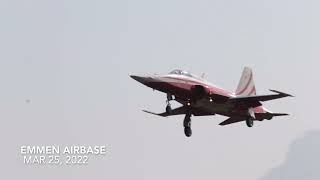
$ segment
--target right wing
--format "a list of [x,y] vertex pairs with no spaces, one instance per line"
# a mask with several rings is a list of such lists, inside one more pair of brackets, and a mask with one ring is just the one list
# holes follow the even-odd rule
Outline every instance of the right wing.
[[293,97],[292,95],[278,91],[274,90],[269,90],[278,94],[267,95],[263,95],[247,96],[233,97],[229,99],[229,102],[234,103],[239,103],[245,105],[249,107],[255,107],[263,105],[259,102],[262,101],[267,101],[280,98],[287,97]]

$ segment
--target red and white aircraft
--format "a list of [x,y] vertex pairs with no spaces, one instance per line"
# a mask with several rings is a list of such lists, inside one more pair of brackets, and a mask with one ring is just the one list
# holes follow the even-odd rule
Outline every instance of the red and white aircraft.
[[[200,116],[213,115],[217,114],[229,117],[228,119],[220,123],[219,125],[227,125],[232,123],[236,123],[241,121],[245,121],[248,127],[252,127],[254,121],[261,121],[265,119],[270,120],[275,116],[283,116],[289,114],[281,113],[273,113],[262,106],[261,102],[291,96],[291,95],[275,90],[269,90],[277,94],[265,95],[256,95],[256,90],[253,79],[253,74],[251,68],[245,67],[236,91],[233,93],[218,87],[208,82],[204,79],[196,76],[186,71],[180,70],[175,70],[166,75],[139,76],[131,75],[132,78],[141,83],[153,89],[163,92],[167,94],[167,101],[166,112],[160,114],[144,110],[143,111],[148,113],[165,117],[175,115],[185,114],[184,123],[184,131],[186,136],[189,137],[192,135],[191,124],[191,115]],[[170,101],[174,100],[182,104],[182,106],[174,109],[171,108]]]

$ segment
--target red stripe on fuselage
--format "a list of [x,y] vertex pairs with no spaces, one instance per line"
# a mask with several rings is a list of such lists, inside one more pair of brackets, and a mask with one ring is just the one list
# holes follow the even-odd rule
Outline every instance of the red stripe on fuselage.
[[232,97],[231,96],[232,93],[231,93],[226,90],[219,88],[209,84],[206,84],[205,82],[193,80],[189,79],[181,78],[166,76],[161,78],[167,78],[181,81],[185,81],[183,82],[179,82],[182,83],[186,82],[193,83],[192,85],[201,85],[205,87],[208,87],[211,93],[221,95],[228,97]]

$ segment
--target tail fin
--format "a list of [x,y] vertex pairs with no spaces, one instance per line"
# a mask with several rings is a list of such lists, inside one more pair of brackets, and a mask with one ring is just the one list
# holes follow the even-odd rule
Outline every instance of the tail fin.
[[247,67],[245,67],[242,74],[241,78],[236,90],[235,94],[238,96],[251,96],[256,95],[256,90],[255,85],[253,79],[253,74],[251,68]]

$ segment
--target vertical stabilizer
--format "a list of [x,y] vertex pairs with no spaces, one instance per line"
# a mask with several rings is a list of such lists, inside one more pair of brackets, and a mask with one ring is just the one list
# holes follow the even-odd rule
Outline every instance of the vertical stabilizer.
[[253,77],[252,69],[248,67],[245,67],[242,74],[241,78],[236,90],[235,94],[238,96],[251,96],[256,95],[256,90],[254,82]]

